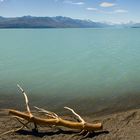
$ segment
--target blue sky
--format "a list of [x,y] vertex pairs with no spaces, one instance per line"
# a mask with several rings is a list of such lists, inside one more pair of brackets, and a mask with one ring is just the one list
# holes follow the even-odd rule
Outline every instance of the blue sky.
[[113,22],[118,23],[123,22],[123,23],[131,21],[138,22],[140,22],[140,0],[0,0],[0,16],[9,17],[14,17],[27,15],[38,16],[65,16],[74,18],[85,19],[89,19],[94,21]]

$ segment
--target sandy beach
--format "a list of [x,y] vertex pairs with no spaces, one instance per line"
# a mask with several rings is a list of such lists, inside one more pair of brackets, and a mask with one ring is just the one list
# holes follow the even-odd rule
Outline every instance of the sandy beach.
[[[77,135],[79,131],[75,130],[73,130],[63,127],[56,128],[44,127],[39,127],[39,133],[34,133],[30,130],[28,130],[25,128],[22,130],[18,132],[5,135],[0,137],[0,140],[13,140],[11,139],[18,140],[20,139],[25,140],[52,140],[50,139],[59,140],[78,140],[83,139],[88,140],[92,139],[97,140],[139,140],[140,138],[140,109],[132,109],[134,110],[130,110],[122,112],[114,113],[109,115],[105,115],[97,117],[92,116],[94,117],[81,116],[88,122],[102,122],[103,124],[103,131],[100,131],[96,133],[90,135],[86,138],[84,138],[84,135]],[[11,129],[20,127],[21,125],[7,114],[9,113],[1,110],[0,113],[0,133],[11,130]]]

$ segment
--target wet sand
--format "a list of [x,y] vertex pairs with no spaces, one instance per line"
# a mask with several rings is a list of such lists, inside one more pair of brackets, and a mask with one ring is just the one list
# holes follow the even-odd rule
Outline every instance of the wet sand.
[[[67,106],[72,108],[82,115],[85,116],[85,115],[92,116],[99,116],[106,115],[119,112],[135,109],[139,109],[140,107],[140,93],[127,94],[129,93],[126,94],[119,95],[113,96],[113,95],[101,97],[94,97],[90,96],[90,97],[85,96],[81,97],[64,97],[59,95],[57,96],[38,95],[34,95],[28,94],[28,96],[30,107],[33,111],[34,110],[34,106],[36,106],[44,108],[48,110],[52,110],[54,112],[59,112],[60,115],[64,115],[70,112],[64,109],[64,106]],[[25,109],[25,103],[23,95],[19,93],[15,94],[16,93],[10,94],[4,94],[0,93],[1,97],[0,98],[0,109],[7,108],[13,108],[15,109],[24,111]]]

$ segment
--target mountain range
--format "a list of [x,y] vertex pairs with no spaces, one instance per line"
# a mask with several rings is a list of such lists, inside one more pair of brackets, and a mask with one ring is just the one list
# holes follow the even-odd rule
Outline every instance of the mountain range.
[[117,24],[111,25],[106,23],[98,22],[94,22],[90,20],[86,20],[74,19],[67,17],[58,16],[54,17],[38,17],[28,16],[25,16],[21,17],[9,17],[11,18],[0,17],[0,28],[97,28],[114,27],[136,27],[136,28],[140,27],[140,25],[139,23],[135,24],[131,24],[131,26],[127,24],[123,25],[125,24],[120,25],[122,24],[116,25]]

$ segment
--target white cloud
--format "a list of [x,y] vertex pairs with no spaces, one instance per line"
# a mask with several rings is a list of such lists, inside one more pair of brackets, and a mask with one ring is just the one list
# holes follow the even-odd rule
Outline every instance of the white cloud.
[[89,7],[85,9],[88,9],[86,10],[93,11],[97,11],[98,9],[97,8]]
[[86,3],[79,1],[81,2],[74,2],[69,0],[65,0],[64,3],[76,5],[84,5]]
[[72,4],[80,5],[84,5],[86,3],[82,2],[73,2]]
[[115,3],[105,2],[103,2],[99,4],[101,5],[99,6],[107,8],[108,7],[112,7],[116,5]]
[[0,0],[0,2],[4,2],[4,0]]
[[114,11],[116,13],[127,13],[128,11],[123,9],[119,9]]

